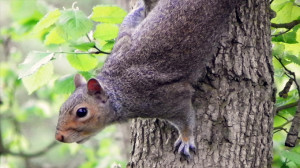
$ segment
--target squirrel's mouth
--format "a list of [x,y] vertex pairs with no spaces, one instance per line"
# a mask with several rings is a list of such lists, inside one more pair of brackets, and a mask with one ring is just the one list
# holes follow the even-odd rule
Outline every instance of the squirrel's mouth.
[[82,139],[78,141],[76,141],[76,143],[81,144],[85,142],[90,138],[88,137],[83,139]]

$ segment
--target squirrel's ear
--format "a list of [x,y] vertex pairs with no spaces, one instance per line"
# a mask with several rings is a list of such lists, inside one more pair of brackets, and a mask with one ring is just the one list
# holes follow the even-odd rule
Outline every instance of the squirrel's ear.
[[103,90],[98,80],[94,78],[92,78],[88,81],[87,85],[88,93],[92,95],[94,95],[92,94],[102,93]]
[[86,84],[86,81],[84,77],[79,74],[76,74],[74,78],[74,83],[76,88],[78,88],[78,87],[83,85]]

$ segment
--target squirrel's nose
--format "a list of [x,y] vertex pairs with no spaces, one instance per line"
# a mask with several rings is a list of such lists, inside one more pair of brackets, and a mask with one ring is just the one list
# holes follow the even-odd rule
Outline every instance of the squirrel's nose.
[[64,142],[64,136],[58,131],[57,130],[55,137],[57,141]]

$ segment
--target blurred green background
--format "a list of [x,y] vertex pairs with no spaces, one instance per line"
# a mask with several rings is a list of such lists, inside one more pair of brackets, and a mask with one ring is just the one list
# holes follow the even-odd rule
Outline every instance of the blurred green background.
[[[118,25],[126,13],[119,9],[113,8],[108,9],[107,15],[115,15],[106,21],[95,19],[92,13],[96,11],[94,7],[101,4],[122,6],[124,10],[129,11],[129,0],[102,1],[98,0],[83,0],[76,3],[72,0],[0,0],[0,168],[18,168],[22,167],[39,168],[56,168],[67,167],[94,168],[125,167],[127,163],[131,146],[129,142],[130,134],[128,124],[110,126],[83,145],[55,143],[54,134],[58,116],[59,108],[63,102],[74,89],[72,78],[77,71],[87,78],[97,73],[97,68],[102,66],[106,56],[105,54],[78,54],[74,52],[92,52],[100,49],[109,53],[114,43],[114,39],[118,33]],[[300,147],[298,142],[295,148],[284,147],[284,143],[292,120],[296,111],[296,106],[279,111],[274,120],[274,154],[273,167],[300,167]],[[272,36],[273,56],[281,59],[283,63],[287,68],[295,73],[299,84],[300,68],[300,24],[289,29],[283,28],[271,28]],[[300,20],[300,12],[299,1],[291,0],[275,0],[270,3],[273,10],[278,14],[272,19],[272,23],[286,23],[296,20]],[[83,27],[87,32],[94,30],[89,36],[91,41],[74,28],[75,31],[68,29],[66,24],[59,23],[56,18],[68,16],[65,11],[73,6],[73,11],[78,8],[81,16],[78,21],[90,23],[92,27]],[[289,78],[285,74],[284,68],[274,57],[273,61],[275,72],[275,81],[278,92],[282,90]],[[299,101],[299,94],[294,83],[285,98],[277,96],[276,106],[279,107]],[[52,21],[52,25],[45,24],[42,19]],[[72,40],[65,34],[77,36]],[[110,12],[114,10],[120,11],[116,13]],[[57,30],[61,28],[60,33],[53,30]]]
[[[9,152],[4,155],[0,155],[0,168],[20,168],[24,167],[37,168],[56,168],[66,167],[70,168],[75,167],[89,168],[96,167],[104,168],[116,165],[120,165],[124,168],[127,163],[130,146],[128,141],[124,141],[128,136],[129,131],[126,124],[121,126],[117,125],[111,126],[107,128],[95,137],[84,144],[69,144],[55,143],[55,130],[58,117],[59,108],[63,102],[74,88],[72,84],[72,79],[65,75],[76,74],[76,69],[71,66],[64,55],[58,55],[53,61],[53,72],[47,72],[52,74],[46,85],[29,95],[21,80],[18,76],[20,72],[20,64],[31,51],[43,51],[52,50],[59,51],[63,49],[69,50],[66,47],[57,45],[47,45],[43,42],[44,37],[35,36],[31,32],[40,19],[49,12],[57,8],[61,10],[71,8],[74,0],[0,0],[0,77],[0,96],[1,100],[0,109],[0,141]],[[97,5],[102,4],[115,4],[118,2],[110,1],[83,0],[74,4],[88,16],[92,13],[92,8]],[[97,57],[100,66],[105,59],[105,55]],[[95,73],[92,69],[89,73]],[[71,80],[63,80],[67,78]],[[58,84],[60,88],[56,87]]]

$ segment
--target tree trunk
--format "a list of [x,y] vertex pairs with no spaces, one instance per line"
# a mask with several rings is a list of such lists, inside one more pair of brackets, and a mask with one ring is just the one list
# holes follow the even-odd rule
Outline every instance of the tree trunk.
[[127,167],[147,168],[152,167],[221,167],[271,167],[272,157],[272,138],[273,116],[272,112],[274,103],[273,72],[271,52],[270,31],[270,24],[269,1],[265,0],[248,0],[247,4],[237,9],[231,14],[230,19],[229,32],[224,32],[218,51],[210,65],[208,65],[206,78],[201,80],[198,84],[193,105],[196,110],[196,124],[195,139],[198,150],[189,163],[185,161],[181,162],[179,154],[173,154],[173,144],[178,135],[177,131],[166,122],[157,119],[147,120],[137,119],[132,122],[132,146],[131,159]]

